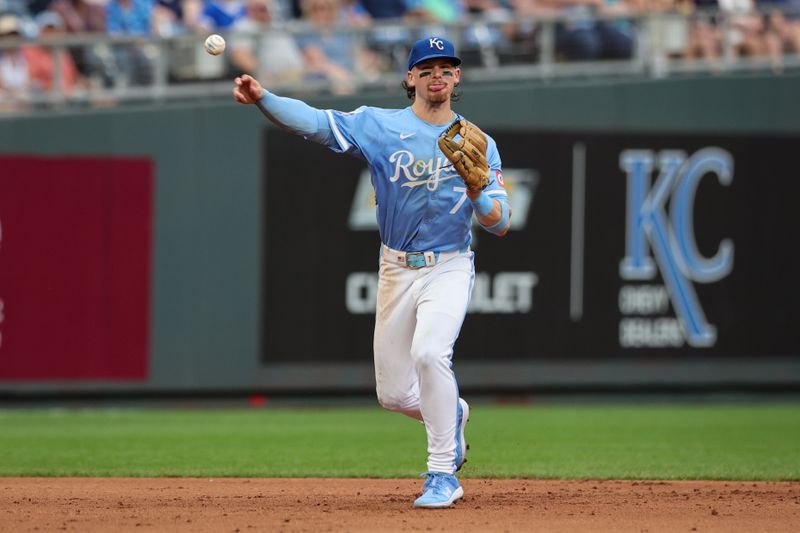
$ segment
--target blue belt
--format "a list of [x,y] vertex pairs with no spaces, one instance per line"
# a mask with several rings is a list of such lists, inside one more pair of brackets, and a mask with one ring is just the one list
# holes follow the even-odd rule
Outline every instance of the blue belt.
[[446,255],[464,253],[468,251],[470,247],[465,247],[457,251],[451,252],[428,251],[426,252],[406,252],[394,250],[384,245],[383,250],[384,257],[391,262],[404,266],[411,269],[417,269],[429,266],[433,266],[438,263],[443,253]]

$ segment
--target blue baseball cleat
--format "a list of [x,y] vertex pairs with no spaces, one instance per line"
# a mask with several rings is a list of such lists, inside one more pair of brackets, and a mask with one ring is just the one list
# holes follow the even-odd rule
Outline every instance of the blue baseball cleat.
[[459,398],[458,407],[458,414],[456,432],[456,450],[455,465],[456,471],[460,470],[467,461],[466,455],[469,448],[469,446],[466,442],[464,433],[466,424],[469,420],[469,416],[470,410],[469,406],[465,400]]
[[463,489],[454,475],[440,472],[428,472],[422,475],[428,477],[423,486],[423,495],[416,499],[413,505],[416,508],[444,508],[448,507],[463,496]]

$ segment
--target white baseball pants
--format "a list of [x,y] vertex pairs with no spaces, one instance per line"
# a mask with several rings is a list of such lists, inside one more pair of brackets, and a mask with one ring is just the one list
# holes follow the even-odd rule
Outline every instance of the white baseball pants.
[[386,409],[400,412],[423,422],[426,428],[428,445],[428,471],[455,473],[456,426],[459,395],[457,383],[451,365],[454,344],[459,334],[467,309],[474,280],[473,251],[441,253],[435,265],[417,269],[412,269],[390,261],[387,255],[390,251],[385,247],[380,261],[374,341],[374,358],[378,401]]

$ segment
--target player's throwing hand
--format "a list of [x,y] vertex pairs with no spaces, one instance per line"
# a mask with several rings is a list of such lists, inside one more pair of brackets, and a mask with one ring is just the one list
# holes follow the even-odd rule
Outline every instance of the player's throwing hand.
[[244,104],[253,104],[259,101],[264,97],[265,91],[264,89],[258,81],[249,75],[245,74],[234,79],[235,87],[233,93],[234,99],[238,102]]

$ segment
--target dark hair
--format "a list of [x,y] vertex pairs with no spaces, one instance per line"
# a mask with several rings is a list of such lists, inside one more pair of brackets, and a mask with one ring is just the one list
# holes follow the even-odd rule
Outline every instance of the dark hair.
[[[416,90],[414,86],[409,86],[407,80],[403,80],[401,83],[402,88],[406,91],[407,98],[413,102],[415,101],[416,94]],[[451,95],[451,101],[455,102],[459,101],[462,93],[456,90],[459,84],[456,84],[453,91]]]

